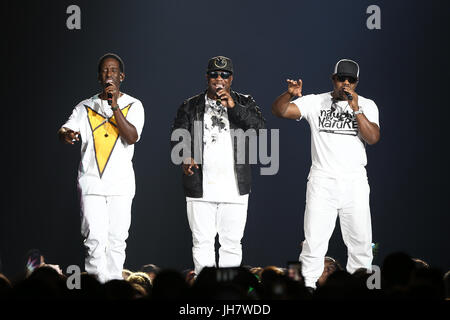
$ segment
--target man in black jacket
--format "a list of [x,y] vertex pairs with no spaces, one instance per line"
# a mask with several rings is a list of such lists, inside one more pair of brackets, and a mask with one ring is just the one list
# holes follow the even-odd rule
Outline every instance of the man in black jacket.
[[233,267],[241,265],[242,255],[241,240],[243,236],[246,221],[248,200],[251,183],[251,170],[249,160],[249,136],[257,134],[259,129],[265,129],[265,121],[256,103],[251,96],[238,93],[231,90],[234,69],[232,62],[228,57],[219,56],[209,59],[206,76],[208,86],[206,91],[188,99],[180,106],[172,130],[183,129],[188,133],[188,138],[180,142],[189,152],[183,155],[183,183],[187,204],[187,215],[193,238],[193,257],[196,275],[204,266],[216,266],[214,245],[216,235],[219,234],[219,267]]

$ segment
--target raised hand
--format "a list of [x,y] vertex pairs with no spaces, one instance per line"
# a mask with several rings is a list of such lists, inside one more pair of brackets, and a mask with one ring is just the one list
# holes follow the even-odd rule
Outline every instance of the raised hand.
[[235,105],[235,103],[229,92],[228,93],[225,89],[221,89],[217,91],[217,96],[219,96],[221,100],[221,103],[224,107],[229,108],[233,108]]
[[79,139],[80,132],[75,131],[65,128],[61,128],[58,132],[59,138],[60,136],[61,141],[67,144],[73,144],[81,139]]
[[287,79],[288,87],[288,93],[292,96],[298,96],[298,97],[302,96],[302,80],[300,79],[297,81],[289,79]]
[[183,162],[182,168],[185,175],[190,176],[194,174],[193,170],[192,172],[192,167],[196,167],[194,168],[199,169],[199,168],[194,159],[190,158],[186,158]]

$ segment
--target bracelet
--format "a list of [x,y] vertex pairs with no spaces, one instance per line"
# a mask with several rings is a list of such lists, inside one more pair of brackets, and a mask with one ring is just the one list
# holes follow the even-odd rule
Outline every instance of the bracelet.
[[119,109],[119,106],[115,106],[117,107],[111,107],[112,110],[115,111]]
[[364,113],[362,108],[359,106],[357,107],[360,108],[356,111],[354,111],[354,115],[361,114],[363,114]]

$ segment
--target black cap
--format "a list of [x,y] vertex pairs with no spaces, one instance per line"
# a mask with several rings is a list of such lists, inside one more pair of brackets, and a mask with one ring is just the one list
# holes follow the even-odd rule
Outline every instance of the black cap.
[[214,71],[220,71],[218,70],[227,71],[233,73],[233,65],[231,59],[228,58],[223,56],[217,56],[212,58],[208,61],[207,72]]
[[344,76],[348,76],[352,77],[356,79],[359,79],[359,66],[355,61],[347,59],[342,59],[337,62],[335,66],[333,75]]

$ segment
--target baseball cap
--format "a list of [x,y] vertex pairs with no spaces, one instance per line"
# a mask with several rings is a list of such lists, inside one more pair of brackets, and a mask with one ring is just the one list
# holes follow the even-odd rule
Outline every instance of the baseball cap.
[[213,71],[217,71],[221,70],[226,71],[233,73],[233,65],[232,60],[228,58],[223,56],[217,56],[212,58],[208,61],[207,72]]
[[355,77],[353,78],[359,79],[359,66],[355,61],[348,59],[340,59],[336,64],[334,70],[333,75]]

